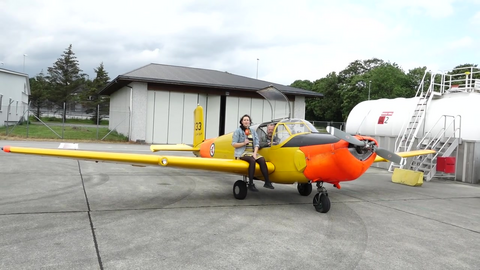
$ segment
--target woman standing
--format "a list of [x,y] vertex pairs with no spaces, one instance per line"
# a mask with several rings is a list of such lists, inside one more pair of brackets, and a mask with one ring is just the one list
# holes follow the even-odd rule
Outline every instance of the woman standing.
[[258,136],[255,131],[250,129],[251,120],[251,116],[247,115],[242,116],[240,120],[240,125],[233,134],[232,141],[232,145],[235,149],[234,155],[236,159],[241,159],[248,162],[249,164],[248,174],[249,178],[249,183],[248,188],[252,191],[258,191],[253,183],[253,179],[255,171],[255,163],[259,164],[263,176],[265,180],[264,188],[274,189],[270,181],[267,167],[265,159],[261,155],[257,153],[259,148],[259,141]]

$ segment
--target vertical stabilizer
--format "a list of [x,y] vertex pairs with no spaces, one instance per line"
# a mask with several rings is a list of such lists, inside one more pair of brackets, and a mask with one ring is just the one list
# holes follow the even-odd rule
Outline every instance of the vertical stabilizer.
[[205,140],[205,133],[204,118],[203,107],[199,105],[198,104],[196,108],[194,111],[194,121],[195,119],[194,126],[194,132],[193,147],[196,147]]

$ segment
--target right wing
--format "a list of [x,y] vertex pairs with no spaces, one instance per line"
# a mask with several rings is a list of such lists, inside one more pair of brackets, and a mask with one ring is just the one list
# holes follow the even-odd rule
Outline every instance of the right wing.
[[[402,157],[403,158],[412,157],[422,155],[424,155],[433,154],[437,152],[433,150],[414,150],[412,151],[405,152],[401,152],[395,153],[398,155]],[[374,161],[375,162],[388,162],[390,161],[386,159],[377,155]]]

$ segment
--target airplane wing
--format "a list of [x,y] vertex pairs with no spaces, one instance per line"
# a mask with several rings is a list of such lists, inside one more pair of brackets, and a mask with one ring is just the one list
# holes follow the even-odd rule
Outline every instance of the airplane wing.
[[184,144],[177,144],[175,145],[151,145],[150,148],[152,152],[163,151],[198,151],[201,149],[199,148],[195,148],[191,146]]
[[[433,150],[413,150],[415,151],[401,152],[395,153],[398,155],[402,157],[403,158],[413,157],[415,156],[433,154],[437,152]],[[390,161],[386,159],[377,155],[374,161],[375,162],[388,162]]]
[[[125,153],[105,152],[57,149],[48,149],[6,146],[1,148],[4,152],[11,153],[36,155],[83,160],[119,163],[125,163],[133,165],[141,165],[166,166],[189,169],[196,169],[222,172],[245,175],[248,174],[248,163],[241,160],[191,157],[179,156],[162,156],[151,154],[137,154]],[[275,170],[275,166],[271,162],[267,162],[269,174]],[[258,164],[256,164],[256,174],[260,174],[261,172]]]

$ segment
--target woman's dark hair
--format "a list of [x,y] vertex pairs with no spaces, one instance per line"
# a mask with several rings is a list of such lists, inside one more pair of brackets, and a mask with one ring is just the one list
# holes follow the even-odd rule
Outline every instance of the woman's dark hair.
[[247,114],[243,115],[240,119],[239,124],[240,122],[240,128],[245,131],[246,128],[243,126],[242,121],[244,118],[244,117],[248,117],[250,121],[250,125],[252,122],[252,121],[251,117]]

